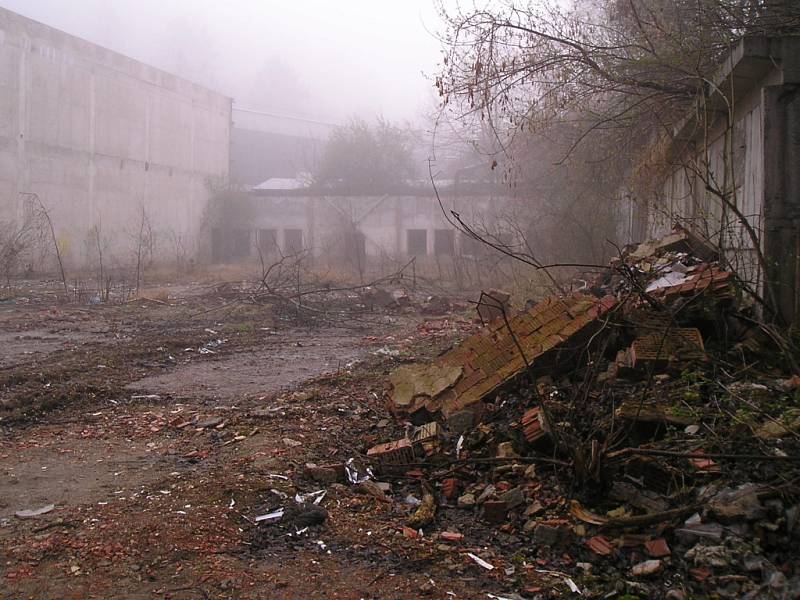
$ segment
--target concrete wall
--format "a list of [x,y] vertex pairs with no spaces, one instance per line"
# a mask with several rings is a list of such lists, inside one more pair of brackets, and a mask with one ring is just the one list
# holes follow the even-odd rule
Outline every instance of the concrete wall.
[[[677,222],[702,234],[719,247],[737,275],[776,309],[784,322],[797,322],[800,317],[800,143],[800,37],[780,38],[745,38],[732,52],[721,68],[705,103],[698,106],[698,114],[708,115],[704,122],[692,117],[676,133],[667,173],[644,198],[632,191],[627,194],[629,205],[623,209],[622,238],[631,241],[662,236]],[[727,206],[709,187],[725,194],[737,211]],[[756,234],[757,244],[753,243],[741,216]],[[759,248],[765,259],[768,269],[762,268],[758,258]]]
[[109,256],[122,264],[129,259],[144,208],[156,235],[156,252],[174,256],[174,238],[179,237],[187,250],[192,252],[209,193],[208,182],[228,178],[231,113],[231,99],[182,79],[0,8],[0,223],[22,218],[26,193],[36,193],[50,212],[64,255],[76,266],[93,261],[86,243],[88,231],[97,224]]

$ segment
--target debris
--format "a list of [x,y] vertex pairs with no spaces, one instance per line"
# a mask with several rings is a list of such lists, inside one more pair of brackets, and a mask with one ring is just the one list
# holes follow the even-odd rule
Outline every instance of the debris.
[[497,448],[497,458],[517,458],[520,456],[515,451],[512,442],[504,442],[499,444]]
[[645,549],[649,556],[653,558],[662,558],[671,555],[671,551],[665,539],[661,538],[656,539],[645,542]]
[[391,502],[384,492],[384,491],[376,482],[369,480],[363,480],[354,485],[353,491],[358,494],[371,496],[383,502]]
[[312,492],[305,494],[299,494],[299,493],[295,495],[295,502],[299,504],[305,504],[310,502],[315,505],[318,505],[324,498],[327,493],[327,490],[320,490],[318,491]]
[[303,473],[305,477],[319,483],[333,483],[344,479],[344,465],[329,466],[318,466],[313,463],[307,463],[304,467]]
[[24,519],[35,518],[41,516],[50,512],[54,510],[55,506],[54,504],[49,504],[36,509],[25,509],[14,512],[17,518]]
[[259,523],[260,522],[267,523],[267,524],[279,521],[283,518],[284,514],[284,509],[282,508],[272,512],[262,515],[255,517],[255,522]]
[[648,560],[634,565],[631,569],[631,575],[634,577],[647,577],[655,574],[662,570],[663,564],[661,560],[657,560]]
[[614,545],[605,536],[599,535],[589,539],[585,542],[586,546],[596,554],[602,556],[608,556],[614,553]]
[[439,538],[444,541],[448,542],[457,543],[462,542],[464,538],[463,534],[448,531],[444,531],[439,534]]
[[474,507],[477,503],[475,495],[471,493],[466,493],[461,496],[457,499],[457,504],[459,508],[470,508]]
[[438,453],[441,448],[442,429],[438,422],[434,421],[415,428],[413,432],[409,437],[411,443],[420,455],[425,456],[432,456]]
[[540,440],[548,435],[548,429],[545,422],[544,417],[539,407],[534,407],[523,414],[521,422],[522,430],[524,436],[528,443],[533,444]]
[[731,560],[730,552],[726,547],[721,545],[713,546],[698,544],[686,552],[685,557],[699,567],[715,567],[720,568],[725,567],[730,564]]
[[437,412],[436,400],[441,394],[452,386],[462,377],[463,367],[459,366],[417,365],[403,365],[392,372],[389,381],[392,387],[390,408],[399,416],[409,416],[424,409],[431,414]]
[[534,539],[538,545],[555,546],[565,542],[569,534],[568,522],[561,520],[552,520],[538,523],[534,530]]
[[509,508],[506,502],[501,500],[487,500],[482,504],[483,512],[483,516],[485,520],[491,523],[500,523],[504,521],[506,517]]
[[661,331],[657,331],[638,338],[633,343],[630,349],[631,364],[634,369],[648,368],[652,369],[665,367],[671,362],[686,362],[703,360],[706,358],[702,336],[697,328],[668,328]]
[[411,441],[405,438],[396,441],[380,444],[371,448],[367,452],[367,456],[374,461],[381,471],[390,471],[394,469],[401,468],[405,465],[415,462],[415,457]]
[[456,498],[458,493],[459,485],[459,480],[455,478],[447,478],[442,481],[442,493],[444,497],[448,500],[452,500]]
[[417,529],[422,528],[432,523],[436,515],[437,506],[435,497],[427,484],[423,484],[423,495],[421,504],[416,511],[407,521],[408,525]]
[[361,467],[357,465],[354,458],[349,458],[345,464],[345,472],[348,483],[354,484],[361,483],[372,479],[374,475],[370,467]]
[[302,446],[302,442],[289,438],[283,438],[282,441],[283,444],[288,447],[293,448],[297,447]]
[[583,508],[577,500],[572,500],[570,506],[570,513],[576,518],[587,523],[595,525],[602,525],[608,522],[608,519],[599,515],[593,513]]
[[313,504],[299,507],[291,516],[291,523],[296,529],[300,529],[320,525],[328,518],[328,512],[323,508]]
[[468,551],[467,556],[477,564],[483,568],[490,571],[496,568],[491,564],[472,553]]

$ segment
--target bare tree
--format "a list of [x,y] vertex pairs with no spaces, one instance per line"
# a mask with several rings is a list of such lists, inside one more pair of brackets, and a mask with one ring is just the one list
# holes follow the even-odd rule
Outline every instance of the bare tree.
[[138,226],[138,230],[134,236],[135,252],[135,289],[138,294],[143,274],[145,254],[149,251],[152,258],[153,244],[154,244],[153,235],[153,228],[148,214],[143,204],[140,208],[140,218]]

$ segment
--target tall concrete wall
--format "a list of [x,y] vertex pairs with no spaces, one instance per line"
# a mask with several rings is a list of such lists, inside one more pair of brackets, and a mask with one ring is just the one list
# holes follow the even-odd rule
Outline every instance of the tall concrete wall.
[[232,99],[182,79],[0,8],[0,223],[22,219],[27,194],[36,193],[50,213],[64,254],[75,265],[91,263],[91,253],[87,248],[87,233],[97,224],[108,255],[123,264],[131,255],[143,208],[156,235],[156,252],[174,256],[174,242],[178,237],[188,253],[193,250],[209,192],[208,183],[228,178]]

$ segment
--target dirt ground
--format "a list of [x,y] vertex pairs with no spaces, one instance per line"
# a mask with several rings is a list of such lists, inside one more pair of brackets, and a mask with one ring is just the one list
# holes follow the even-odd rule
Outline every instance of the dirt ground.
[[[455,549],[429,540],[406,538],[397,528],[399,508],[336,483],[318,484],[304,477],[304,464],[341,461],[401,429],[389,418],[380,396],[390,353],[399,350],[402,356],[435,354],[467,323],[439,318],[433,327],[420,326],[421,316],[371,313],[345,324],[309,325],[288,321],[266,306],[228,301],[203,288],[187,286],[170,290],[166,298],[111,305],[58,304],[44,287],[6,295],[0,307],[0,598],[418,598],[483,598],[498,591],[492,576]],[[295,494],[327,489],[322,505],[328,513],[324,524],[293,528],[255,524],[254,518],[289,502]],[[23,520],[15,512],[54,504],[53,511]]]

